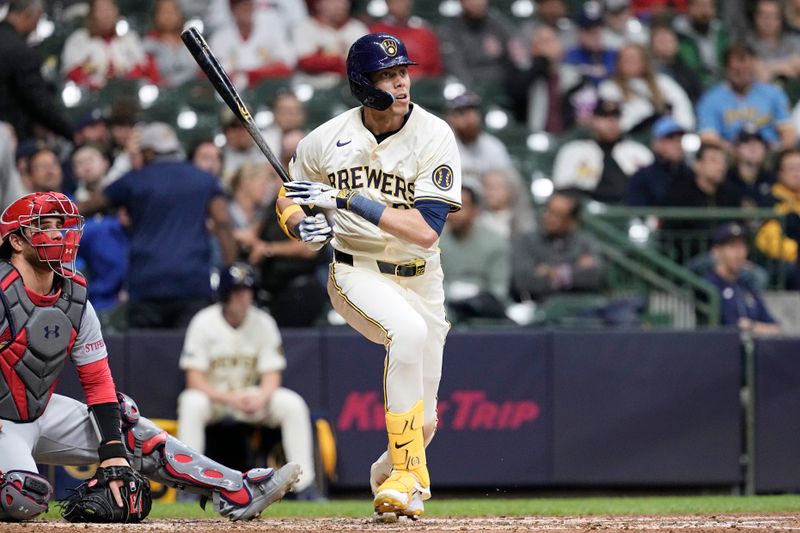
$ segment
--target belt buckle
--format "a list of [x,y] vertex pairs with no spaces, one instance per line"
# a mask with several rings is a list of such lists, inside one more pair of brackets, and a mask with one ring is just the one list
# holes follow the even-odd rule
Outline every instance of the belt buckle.
[[410,262],[397,265],[395,269],[395,275],[399,276],[401,271],[407,269],[413,269],[414,274],[412,275],[415,277],[424,274],[426,265],[426,260],[422,259],[416,259]]

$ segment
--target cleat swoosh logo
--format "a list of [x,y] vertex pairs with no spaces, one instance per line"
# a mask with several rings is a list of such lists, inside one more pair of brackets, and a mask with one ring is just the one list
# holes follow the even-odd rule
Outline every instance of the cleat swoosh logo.
[[337,140],[336,145],[338,147],[342,147],[347,145],[351,143],[352,141],[353,140],[349,140],[345,142],[344,142],[340,140]]
[[412,442],[413,442],[413,439],[403,443],[396,442],[394,445],[396,449],[400,449],[408,445]]

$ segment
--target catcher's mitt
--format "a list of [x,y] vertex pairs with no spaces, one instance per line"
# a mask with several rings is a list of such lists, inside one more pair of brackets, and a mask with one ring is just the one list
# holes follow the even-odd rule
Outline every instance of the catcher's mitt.
[[[152,500],[148,481],[137,472],[128,466],[113,466],[97,469],[95,476],[75,488],[68,498],[59,502],[62,517],[71,522],[136,523],[147,517],[151,509]],[[119,491],[123,501],[123,508],[117,505],[108,483],[114,480],[122,480],[123,484]]]

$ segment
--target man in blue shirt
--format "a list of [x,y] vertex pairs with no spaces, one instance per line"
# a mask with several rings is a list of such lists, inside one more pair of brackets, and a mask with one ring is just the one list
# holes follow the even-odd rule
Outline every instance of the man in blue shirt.
[[727,223],[717,228],[713,235],[712,255],[715,261],[714,269],[704,277],[718,289],[721,297],[721,326],[734,326],[741,330],[759,334],[777,334],[781,332],[780,326],[767,309],[758,290],[742,282],[741,274],[747,263],[748,247],[747,236],[742,226],[736,223]]
[[745,45],[734,44],[725,53],[726,80],[708,90],[701,98],[697,106],[698,130],[704,142],[724,144],[728,149],[744,126],[754,126],[762,137],[775,149],[788,148],[794,145],[796,138],[796,133],[791,122],[787,95],[775,85],[756,81],[755,74],[756,63],[753,51]]
[[163,123],[151,123],[143,128],[140,146],[145,166],[126,174],[86,202],[80,204],[81,212],[87,214],[112,206],[125,206],[131,218],[128,286],[130,297],[128,312],[129,327],[138,328],[185,328],[196,312],[210,304],[212,295],[210,283],[211,253],[207,220],[211,219],[214,233],[221,245],[225,262],[229,264],[236,260],[237,249],[231,230],[227,202],[216,178],[183,160],[180,144],[172,128]]

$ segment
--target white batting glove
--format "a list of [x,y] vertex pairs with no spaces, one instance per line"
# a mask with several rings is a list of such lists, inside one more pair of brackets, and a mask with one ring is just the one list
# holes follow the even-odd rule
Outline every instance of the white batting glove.
[[333,231],[324,214],[320,213],[315,216],[307,216],[299,223],[298,228],[301,240],[306,243],[313,244],[320,244],[320,247],[329,241],[333,236]]
[[336,198],[340,191],[328,185],[320,183],[307,181],[294,181],[283,184],[287,192],[286,197],[292,199],[296,204],[303,205],[312,205],[326,209],[337,208]]

